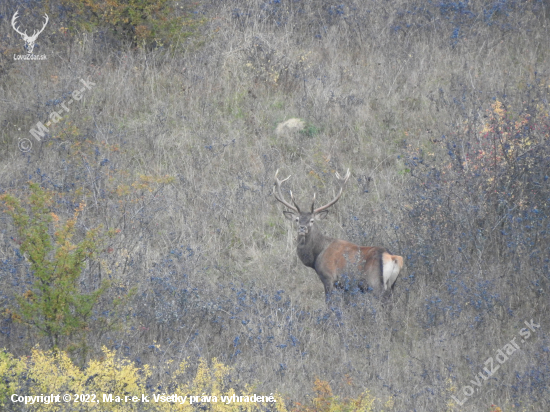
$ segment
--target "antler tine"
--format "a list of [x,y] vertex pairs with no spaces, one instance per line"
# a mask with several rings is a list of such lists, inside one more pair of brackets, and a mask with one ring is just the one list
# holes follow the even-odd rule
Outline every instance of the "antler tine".
[[49,16],[45,13],[45,21],[42,28],[39,33],[41,33],[45,28],[49,20]]
[[292,176],[290,175],[286,178],[280,181],[278,180],[277,176],[279,172],[279,169],[277,169],[275,176],[276,181],[277,181],[281,184],[287,180]]
[[18,10],[17,10],[12,18],[12,22],[11,20],[12,26],[17,33],[23,36],[27,36],[26,34],[26,30],[25,32],[18,31],[20,30],[16,27],[16,22],[18,15]]
[[314,213],[314,206],[316,195],[315,191],[314,193],[311,207],[311,212]]
[[298,206],[296,201],[291,190],[289,190],[290,196],[292,201],[298,212],[299,213],[300,213],[299,206]]
[[44,30],[49,20],[49,18],[47,14],[45,12],[45,21],[42,28],[38,31],[35,30],[33,33],[34,34],[30,37],[35,40],[37,40],[36,39],[40,33]]
[[343,178],[342,178],[337,171],[335,174],[340,183],[340,189],[338,195],[331,201],[327,204],[319,208],[313,210],[313,213],[318,213],[322,211],[327,209],[337,202],[341,196],[343,192],[343,189],[345,184],[348,180],[350,176],[350,172],[349,167],[346,174]]
[[342,182],[342,186],[343,185],[346,183],[350,176],[350,172],[349,167],[346,174],[343,179],[338,172],[335,172],[335,174],[338,180]]
[[299,209],[296,203],[292,194],[292,192],[290,192],[291,198],[294,204],[294,206],[293,206],[286,201],[285,201],[281,191],[281,184],[287,180],[292,176],[290,174],[286,179],[280,180],[277,177],[279,170],[277,169],[275,176],[275,182],[276,188],[276,192],[274,186],[274,194],[275,198],[285,206],[291,210],[296,211],[294,212],[300,213]]

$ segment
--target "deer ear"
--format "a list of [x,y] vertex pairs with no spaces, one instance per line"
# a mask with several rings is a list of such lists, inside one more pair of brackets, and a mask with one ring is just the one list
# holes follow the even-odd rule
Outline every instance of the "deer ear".
[[283,213],[288,220],[294,220],[296,216],[292,211],[286,211],[287,210],[283,211]]
[[329,211],[327,210],[323,210],[315,215],[315,219],[317,220],[321,220],[324,219],[328,215]]

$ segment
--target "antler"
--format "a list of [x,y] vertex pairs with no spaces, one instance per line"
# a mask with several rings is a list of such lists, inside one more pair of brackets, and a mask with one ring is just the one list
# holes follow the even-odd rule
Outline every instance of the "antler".
[[340,184],[340,190],[337,196],[331,201],[327,204],[319,208],[315,209],[314,208],[315,194],[313,198],[312,209],[312,213],[318,213],[322,211],[327,209],[338,201],[342,194],[345,183],[346,183],[350,176],[350,172],[348,167],[347,174],[343,177],[341,177],[337,171],[335,174],[337,179],[339,180]]
[[275,176],[275,184],[277,188],[277,192],[275,192],[275,187],[274,190],[274,194],[275,198],[285,206],[290,209],[298,213],[300,213],[299,207],[298,206],[293,196],[291,191],[290,190],[290,194],[293,204],[294,202],[294,206],[290,205],[289,203],[285,201],[281,191],[281,184],[290,178],[290,174],[286,179],[280,180],[277,177],[279,170],[277,170]]
[[49,18],[47,14],[45,12],[45,21],[42,28],[37,32],[35,31],[31,37],[32,40],[36,40],[36,39],[40,33],[44,30],[49,20]]
[[17,10],[12,19],[12,26],[17,33],[24,37],[25,40],[29,40],[32,41],[36,40],[38,36],[45,28],[49,20],[49,16],[45,13],[45,21],[42,28],[38,31],[35,30],[32,36],[29,37],[26,33],[26,31],[24,32],[19,31],[19,30],[16,26],[16,22],[18,15],[18,10]]
[[16,20],[18,16],[18,10],[17,10],[13,17],[11,22],[12,24],[13,29],[19,34],[24,37],[28,37],[25,30],[25,32],[18,31],[20,30],[16,27]]

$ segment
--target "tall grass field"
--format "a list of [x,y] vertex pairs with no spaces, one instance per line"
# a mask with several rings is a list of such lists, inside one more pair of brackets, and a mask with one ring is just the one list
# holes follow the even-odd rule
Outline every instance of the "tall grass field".
[[[0,411],[132,411],[457,412],[548,412],[550,405],[550,3],[546,0],[181,0],[5,0],[0,6]],[[318,227],[325,235],[362,245],[385,247],[405,262],[389,298],[353,289],[336,292],[326,305],[322,281],[296,256],[297,232],[273,194],[276,170],[283,179],[282,194],[306,209],[316,193],[316,204],[325,205],[339,193],[337,173],[343,176],[349,167],[351,174],[342,195]]]

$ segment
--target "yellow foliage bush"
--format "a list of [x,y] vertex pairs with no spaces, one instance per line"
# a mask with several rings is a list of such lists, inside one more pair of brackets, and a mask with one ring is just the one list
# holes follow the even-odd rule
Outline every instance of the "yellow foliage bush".
[[166,0],[62,0],[61,3],[71,17],[64,22],[72,31],[76,32],[84,30],[88,31],[95,27],[105,27],[110,29],[118,40],[130,41],[137,47],[164,47],[178,43],[198,32],[199,27],[205,23],[206,19],[196,16],[193,12],[198,3],[187,1],[174,2]]
[[293,412],[371,412],[378,411],[383,412],[385,408],[389,408],[385,410],[392,410],[393,406],[393,401],[390,397],[382,406],[380,400],[370,395],[368,389],[357,398],[343,399],[337,396],[333,395],[329,382],[317,378],[314,383],[314,388],[315,396],[309,405],[304,405],[296,402]]
[[[166,384],[167,392],[154,392],[147,385],[147,379],[152,375],[149,366],[135,367],[131,361],[117,358],[114,352],[104,347],[102,357],[98,360],[91,360],[83,371],[75,366],[64,351],[43,351],[36,346],[30,357],[17,359],[5,351],[0,352],[0,410],[21,410],[27,398],[26,411],[92,411],[99,412],[152,411],[193,411],[199,409],[207,411],[260,411],[268,409],[280,412],[287,412],[284,402],[278,394],[271,395],[256,394],[246,386],[245,393],[238,395],[227,383],[231,369],[215,359],[209,364],[205,359],[201,359],[193,379],[184,383],[182,378],[188,367],[188,362],[182,362]],[[264,396],[259,402],[253,402],[254,396]]]

